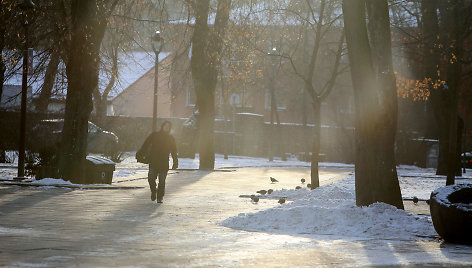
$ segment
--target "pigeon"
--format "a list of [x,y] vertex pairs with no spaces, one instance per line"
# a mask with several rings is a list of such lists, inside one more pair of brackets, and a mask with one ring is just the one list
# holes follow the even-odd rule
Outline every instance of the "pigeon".
[[267,194],[271,194],[273,191],[273,189],[269,189],[267,192]]
[[311,190],[311,184],[309,184],[311,183],[307,184],[307,188],[310,188]]
[[296,189],[297,190],[301,189],[301,186],[296,186],[295,190]]
[[279,181],[275,179],[276,178],[270,177],[271,182],[274,183]]
[[302,183],[305,183],[305,179],[303,177],[301,180]]
[[259,200],[259,197],[255,196],[253,197],[251,196],[252,201],[256,202],[256,204]]
[[265,190],[260,190],[255,193],[258,193],[264,195],[268,192]]
[[418,203],[418,199],[415,195],[412,200],[416,205]]
[[280,198],[278,202],[280,204],[281,204],[285,203],[285,199],[284,198]]

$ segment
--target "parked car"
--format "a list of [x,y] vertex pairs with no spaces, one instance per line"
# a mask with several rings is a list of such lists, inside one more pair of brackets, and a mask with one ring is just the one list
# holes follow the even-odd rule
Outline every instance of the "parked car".
[[462,153],[461,158],[463,167],[467,168],[471,168],[472,170],[472,152],[464,152],[466,153]]
[[[32,133],[29,138],[29,148],[34,151],[42,151],[46,149],[54,148],[58,146],[61,139],[62,132],[64,123],[64,119],[50,119],[46,120],[42,120],[32,128]],[[102,130],[102,129],[89,121],[88,124],[88,128],[87,151],[94,153],[107,153],[116,148],[118,142],[118,138],[114,133]]]

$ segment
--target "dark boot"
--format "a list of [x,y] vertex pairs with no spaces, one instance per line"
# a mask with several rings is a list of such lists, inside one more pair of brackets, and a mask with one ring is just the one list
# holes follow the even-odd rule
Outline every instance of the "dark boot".
[[154,201],[156,200],[156,190],[151,189],[151,200]]
[[156,200],[156,195],[157,191],[156,190],[156,183],[155,179],[149,178],[148,180],[151,192],[151,200],[154,201]]
[[165,193],[165,182],[167,174],[167,172],[160,172],[158,178],[159,176],[159,182],[157,188],[157,201],[158,203],[162,203],[163,198]]

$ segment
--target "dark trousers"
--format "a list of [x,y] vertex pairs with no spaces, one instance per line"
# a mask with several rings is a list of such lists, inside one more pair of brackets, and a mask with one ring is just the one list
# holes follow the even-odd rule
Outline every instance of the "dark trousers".
[[157,170],[153,169],[149,169],[148,176],[148,181],[152,192],[156,191],[156,181],[157,177],[159,179],[157,189],[157,199],[160,200],[162,199],[165,193],[165,182],[167,175],[167,171],[163,171],[157,172]]

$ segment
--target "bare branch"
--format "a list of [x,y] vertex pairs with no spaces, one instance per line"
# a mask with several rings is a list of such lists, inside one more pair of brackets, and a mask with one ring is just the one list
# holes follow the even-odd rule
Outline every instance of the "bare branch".
[[343,47],[345,35],[344,31],[343,31],[340,38],[336,55],[335,62],[332,73],[330,78],[323,88],[322,93],[320,98],[322,102],[329,94],[332,90],[334,86],[335,81],[338,75],[338,71],[343,50]]

